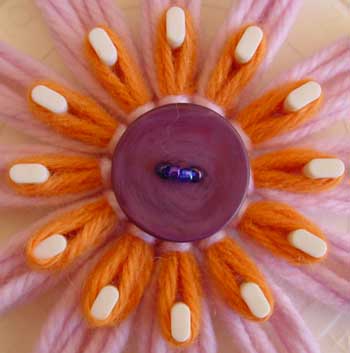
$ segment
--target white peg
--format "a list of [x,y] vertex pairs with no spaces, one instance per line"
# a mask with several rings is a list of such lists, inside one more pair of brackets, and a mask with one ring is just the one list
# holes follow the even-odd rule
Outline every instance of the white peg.
[[178,342],[185,342],[190,339],[191,335],[191,312],[189,306],[181,302],[177,302],[179,303],[174,304],[171,310],[171,334],[174,340]]
[[235,60],[240,64],[245,64],[252,60],[263,39],[263,32],[261,28],[257,26],[249,26],[244,32],[237,45],[235,49],[235,54],[234,52]]
[[310,81],[297,88],[290,92],[284,102],[284,110],[288,112],[295,112],[300,110],[304,108],[304,107],[320,98],[322,91],[321,85],[314,81]]
[[260,319],[264,318],[269,315],[271,311],[271,307],[269,302],[265,296],[262,290],[256,283],[252,282],[244,282],[240,287],[240,293],[242,298],[247,305],[252,314],[256,317]]
[[100,60],[108,66],[113,66],[117,62],[118,58],[118,54],[117,49],[108,34],[104,29],[100,28],[95,28],[91,30],[88,36],[89,43],[90,43]]
[[107,285],[101,289],[94,302],[91,308],[91,315],[97,320],[104,320],[108,318],[112,312],[119,299],[119,290],[115,286],[111,285]]
[[186,34],[186,19],[184,11],[182,8],[175,6],[170,8],[169,8],[166,14],[166,34],[167,40],[172,49],[176,49],[182,46],[185,40]]
[[12,181],[17,184],[40,184],[44,183],[48,180],[50,176],[50,172],[44,165],[35,163],[24,163],[20,164],[16,164],[11,167],[9,171],[9,176]]
[[42,241],[36,246],[34,250],[34,254],[35,258],[42,260],[47,260],[52,258],[64,252],[67,247],[67,240],[63,235],[59,234],[55,234],[50,236]]
[[340,177],[345,174],[345,166],[342,160],[333,158],[318,158],[312,160],[305,165],[303,169],[303,172],[305,176],[311,179],[319,179],[330,178],[332,179]]
[[326,254],[327,250],[327,245],[325,241],[317,236],[303,229],[299,229],[292,232],[288,235],[288,239],[291,245],[301,251],[315,258],[321,258]]
[[31,93],[31,97],[33,101],[42,107],[56,114],[65,114],[68,110],[68,105],[67,101],[64,96],[49,88],[43,85],[37,85],[32,89]]

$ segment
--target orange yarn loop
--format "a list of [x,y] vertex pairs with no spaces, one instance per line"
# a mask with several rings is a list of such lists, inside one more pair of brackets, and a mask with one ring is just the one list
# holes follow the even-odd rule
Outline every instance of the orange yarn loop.
[[288,83],[267,93],[244,109],[237,116],[236,120],[255,145],[266,141],[276,136],[293,130],[312,118],[319,109],[322,102],[322,96],[315,101],[309,104],[302,109],[296,112],[285,112],[283,108],[283,104],[289,93],[295,89],[310,81],[310,79],[305,79],[296,82]]
[[252,167],[255,186],[259,188],[267,188],[284,190],[292,192],[311,193],[315,193],[325,191],[334,188],[342,182],[343,176],[332,179],[310,179],[303,174],[303,167],[314,158],[334,158],[333,156],[309,149],[304,149],[293,148],[269,153],[258,157],[252,161]]
[[[46,124],[60,134],[82,142],[102,148],[107,147],[119,123],[113,118],[94,101],[90,98],[65,88],[55,83],[48,81],[37,81],[31,88],[28,93],[28,99],[29,107],[34,116],[41,121]],[[31,90],[38,85],[43,85],[55,91],[65,97],[68,103],[69,108],[67,113],[60,114],[56,114],[42,107],[34,102],[31,97]]]
[[102,186],[102,178],[98,159],[92,157],[80,156],[69,156],[49,154],[50,155],[39,155],[18,159],[12,162],[8,169],[10,169],[13,165],[23,163],[36,163],[44,165],[50,172],[50,177],[45,183],[39,184],[18,184],[14,182],[8,177],[8,184],[18,193],[26,196],[37,197],[48,197],[62,195],[82,193],[88,191],[93,191]]
[[265,35],[252,60],[245,64],[241,64],[237,63],[234,57],[235,50],[244,32],[251,25],[248,25],[241,29],[230,38],[226,43],[219,58],[217,63],[210,76],[205,93],[206,97],[214,102],[226,110],[229,110],[233,106],[238,95],[249,82],[257,70],[265,55],[266,49],[266,40]]
[[249,205],[238,226],[240,232],[250,237],[262,246],[269,250],[275,255],[284,258],[290,262],[297,265],[304,264],[309,264],[318,262],[323,258],[315,258],[297,249],[290,244],[288,240],[288,235],[293,231],[300,229],[306,230],[325,241],[325,238],[321,230],[314,224],[304,217],[291,207],[282,203],[271,201],[260,201]]
[[[212,245],[205,249],[206,263],[216,287],[228,306],[229,306],[245,318],[250,320],[261,321],[268,320],[269,316],[262,319],[258,318],[252,314],[247,305],[243,300],[240,293],[240,285],[246,282],[254,282],[261,288],[272,309],[274,303],[273,298],[263,276],[253,262],[249,258],[247,254],[229,237],[225,237],[224,239]],[[271,315],[273,310],[271,310]]]
[[[26,248],[26,254],[29,265],[39,270],[48,269],[61,269],[68,266],[79,257],[100,243],[116,225],[118,218],[106,199],[103,196],[95,201],[89,202],[75,209],[61,214],[34,233],[28,242]],[[58,255],[48,259],[39,259],[34,256],[34,251],[40,242],[55,234],[63,235],[67,239],[68,245],[64,252]]]
[[109,27],[102,25],[97,27],[104,29],[117,49],[118,57],[116,64],[111,68],[101,61],[87,39],[85,42],[85,50],[88,60],[95,75],[101,84],[111,95],[116,101],[120,108],[128,114],[140,106],[144,105],[152,100],[151,94],[148,88],[143,74],[129,53],[121,39]]
[[164,13],[160,20],[157,31],[155,46],[155,64],[159,90],[162,97],[170,95],[192,94],[195,89],[196,65],[198,53],[198,48],[197,37],[191,16],[188,11],[184,9],[186,17],[186,35],[185,40],[181,47],[173,50],[168,43],[166,35],[166,13]]
[[[118,324],[128,316],[138,305],[149,282],[153,267],[153,247],[137,237],[130,234],[125,234],[115,241],[114,245],[107,251],[87,279],[83,293],[83,310],[86,318],[91,325],[96,327],[103,326],[110,326]],[[100,321],[95,319],[91,314],[91,308],[99,292],[107,285],[113,285],[118,288],[119,294],[119,299],[108,318]]]
[[[158,286],[158,295],[157,299],[158,315],[162,332],[165,338],[171,343],[176,346],[186,346],[195,341],[199,333],[201,316],[201,288],[200,275],[197,263],[193,255],[188,252],[171,252],[162,255],[158,263],[158,276],[157,280]],[[174,340],[171,334],[171,309],[176,302],[182,302],[189,306],[191,313],[191,335],[190,339],[183,343],[178,342]]]

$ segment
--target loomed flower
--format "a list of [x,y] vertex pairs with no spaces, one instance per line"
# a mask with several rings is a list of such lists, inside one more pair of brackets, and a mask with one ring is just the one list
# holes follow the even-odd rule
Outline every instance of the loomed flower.
[[[1,43],[0,98],[3,121],[51,145],[1,146],[1,165],[0,203],[2,207],[56,206],[57,210],[19,234],[0,254],[0,278],[1,310],[8,309],[23,300],[43,291],[69,275],[74,276],[43,330],[37,352],[122,352],[132,331],[137,329],[136,342],[140,352],[170,352],[179,348],[187,352],[214,353],[218,349],[210,313],[217,312],[241,351],[276,353],[280,344],[289,352],[318,352],[318,348],[291,301],[271,276],[272,271],[326,303],[340,305],[349,302],[349,240],[317,225],[310,211],[323,207],[342,214],[349,211],[349,188],[346,175],[349,144],[325,142],[318,144],[302,139],[340,118],[345,118],[350,111],[350,91],[349,40],[343,40],[326,49],[290,71],[256,97],[252,89],[254,81],[270,63],[287,34],[299,6],[300,0],[244,0],[232,9],[203,65],[199,48],[199,0],[144,0],[143,56],[141,60],[121,16],[109,0],[36,0],[48,22],[58,48],[68,66],[77,76],[82,87],[66,82],[36,62]],[[269,321],[271,332],[264,325],[252,323]]]

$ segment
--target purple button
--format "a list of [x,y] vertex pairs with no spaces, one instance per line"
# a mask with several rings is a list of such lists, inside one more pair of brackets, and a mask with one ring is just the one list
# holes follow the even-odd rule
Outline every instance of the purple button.
[[[203,239],[217,232],[225,226],[239,210],[245,198],[249,182],[249,161],[244,145],[238,133],[227,120],[215,112],[204,107],[192,104],[169,104],[155,109],[145,114],[130,125],[119,142],[113,155],[112,182],[114,191],[120,206],[131,222],[149,234],[164,240],[178,242],[187,242]],[[197,182],[182,182],[180,178],[162,178],[156,170],[160,163],[167,163],[178,168],[199,170],[204,173],[202,179]]]

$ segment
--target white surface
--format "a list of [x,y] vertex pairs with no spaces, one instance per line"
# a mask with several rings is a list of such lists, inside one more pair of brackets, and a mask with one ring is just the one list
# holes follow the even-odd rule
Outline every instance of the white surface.
[[342,160],[334,158],[318,158],[312,160],[305,165],[303,169],[304,175],[312,179],[337,178],[345,174],[345,166]]
[[34,250],[34,256],[38,259],[43,260],[47,260],[64,252],[67,247],[67,240],[63,235],[59,234],[55,234],[51,236],[50,236],[42,241],[37,246]]
[[237,62],[241,64],[245,64],[252,60],[252,59],[260,45],[264,35],[262,29],[257,26],[250,26],[245,30],[236,47],[235,52],[235,58]]
[[91,308],[91,315],[97,320],[104,320],[108,318],[112,312],[119,299],[119,290],[115,286],[109,285],[102,288],[95,300]]
[[300,110],[305,107],[309,104],[315,101],[320,97],[322,93],[322,89],[320,85],[316,82],[310,81],[297,88],[291,92],[289,94],[284,102],[284,109],[288,112],[295,112]]
[[247,305],[252,314],[256,317],[260,319],[264,318],[270,314],[271,308],[269,303],[262,290],[256,283],[250,282],[245,282],[240,287],[240,293],[242,298]]
[[34,87],[31,93],[32,100],[39,105],[48,110],[54,113],[58,114],[62,114],[67,112],[68,108],[68,104],[66,100],[62,95],[51,89],[47,87],[42,85],[37,85],[39,86]]
[[35,163],[24,163],[22,164],[16,164],[11,167],[9,171],[9,176],[11,180],[15,183],[20,184],[40,184],[44,183],[48,180],[50,176],[50,172],[44,165]]
[[179,302],[174,304],[171,310],[171,334],[175,341],[180,342],[185,342],[190,339],[191,335],[191,312],[189,307],[185,303]]
[[168,42],[172,49],[176,49],[182,46],[184,42],[186,34],[186,23],[185,14],[182,8],[174,6],[170,8],[167,12],[166,17],[166,33]]
[[100,28],[95,28],[90,31],[88,38],[90,43],[100,60],[108,66],[113,66],[117,62],[118,56],[117,50],[108,34],[104,29]]
[[299,229],[292,232],[288,235],[288,239],[291,245],[305,253],[315,258],[321,258],[326,254],[327,250],[327,246],[326,242],[317,236],[303,229]]
[[[339,38],[350,35],[350,0],[304,0],[304,4],[287,40],[279,52],[270,69],[263,77],[262,84],[269,83],[274,76]],[[28,54],[40,60],[55,70],[67,79],[77,79],[72,76],[59,58],[55,50],[48,30],[32,0],[0,0],[0,38]],[[28,303],[0,316],[0,353],[31,353],[38,338],[42,327],[52,309],[52,304],[57,301],[71,279],[67,279],[60,287],[51,290]],[[288,293],[321,345],[321,353],[350,353],[350,317],[349,310],[341,310],[332,308],[313,300],[289,286]],[[33,209],[22,211],[0,211],[1,222],[0,239],[3,245],[9,241],[14,233],[21,230],[47,213],[48,210]],[[201,37],[205,46],[209,45],[216,29],[224,20],[232,0],[203,0],[203,16],[201,30]],[[135,34],[139,34],[140,7],[139,0],[116,0],[126,15]],[[31,138],[0,123],[0,139],[2,143],[34,142]],[[327,212],[319,219],[325,224],[331,222],[338,225],[340,230],[350,233],[349,218],[334,217]],[[341,122],[330,131],[333,136],[349,135],[349,126],[347,122]],[[228,336],[223,337],[220,347],[219,353],[236,353]]]

